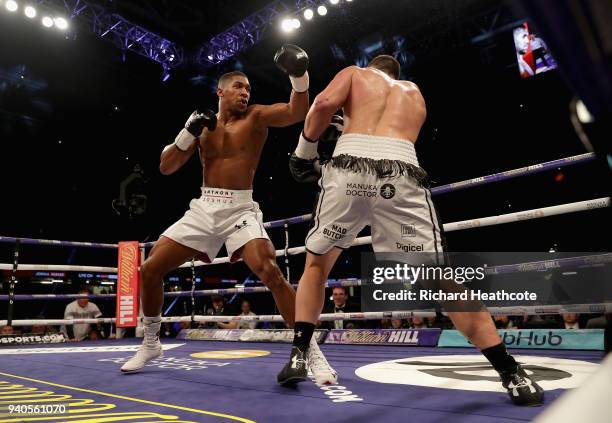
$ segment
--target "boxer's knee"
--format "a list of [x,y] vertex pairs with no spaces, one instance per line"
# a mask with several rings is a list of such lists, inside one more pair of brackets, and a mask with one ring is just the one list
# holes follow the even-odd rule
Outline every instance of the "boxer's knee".
[[273,290],[278,288],[286,282],[282,273],[275,260],[268,259],[261,260],[253,266],[252,270],[269,289]]
[[152,284],[159,284],[163,280],[164,274],[158,270],[154,264],[147,260],[141,265],[140,270],[140,274],[141,282],[143,286],[148,286]]
[[307,263],[305,267],[304,272],[302,278],[300,282],[307,281],[311,283],[315,283],[322,284],[327,280],[327,272],[324,266],[319,263]]

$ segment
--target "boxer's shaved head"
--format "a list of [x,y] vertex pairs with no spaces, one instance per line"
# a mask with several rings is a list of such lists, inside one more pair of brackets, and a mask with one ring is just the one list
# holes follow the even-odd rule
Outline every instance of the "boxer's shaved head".
[[394,79],[399,79],[400,69],[400,64],[393,56],[387,55],[379,55],[374,58],[368,63],[367,67],[371,67],[380,70],[388,75]]

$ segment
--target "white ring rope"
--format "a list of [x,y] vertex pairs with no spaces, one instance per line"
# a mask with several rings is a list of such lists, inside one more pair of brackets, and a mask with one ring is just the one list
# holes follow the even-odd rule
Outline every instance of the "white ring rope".
[[[431,190],[433,195],[437,195],[453,191],[464,188],[471,187],[497,182],[516,177],[537,173],[570,165],[587,162],[595,159],[595,153],[583,153],[585,154],[576,155],[511,170],[496,173],[440,186],[434,187]],[[24,244],[89,247],[98,248],[117,248],[119,244],[112,244],[92,242],[82,242],[40,239],[8,237],[0,236],[0,243],[11,243],[19,241]],[[299,223],[311,220],[312,216],[308,214],[263,223],[265,228],[281,227],[285,224],[292,224]],[[140,243],[141,248],[154,246],[154,242],[147,242],[145,243]]]
[[[18,271],[65,271],[91,272],[110,273],[117,273],[118,268],[114,267],[108,267],[86,266],[62,265],[38,264],[18,264]],[[2,263],[0,266],[0,270],[6,270],[6,264]]]
[[[566,313],[596,314],[612,312],[612,303],[594,303],[590,304],[554,305],[526,306],[498,307],[489,307],[488,312],[493,315],[507,315],[512,316],[561,314]],[[436,312],[432,310],[421,310],[417,311],[358,312],[352,313],[326,313],[319,316],[319,321],[354,320],[405,319],[412,317],[436,317]],[[12,326],[55,325],[94,324],[102,324],[115,323],[116,318],[98,318],[96,319],[44,319],[12,320]],[[266,322],[285,322],[281,315],[264,315],[212,316],[194,315],[193,321],[201,323],[212,323],[245,321]],[[192,322],[192,316],[175,316],[173,317],[162,317],[162,322]],[[0,320],[0,326],[6,325],[8,320]],[[448,314],[442,311],[443,316]]]
[[[448,223],[443,225],[445,232],[455,231],[522,221],[558,215],[609,207],[611,202],[609,196],[595,199],[570,203],[494,216],[480,218]],[[18,270],[36,270],[93,272],[116,273],[118,268],[112,267],[105,267],[58,265],[19,264]],[[215,258],[210,264],[199,261],[194,262],[196,267],[207,265],[226,263],[231,262],[229,257]],[[371,244],[371,236],[356,238],[350,246],[354,246]],[[287,248],[288,255],[294,255],[305,253],[305,246]],[[12,270],[14,264],[0,263],[0,270]],[[285,249],[276,250],[276,257],[285,256]],[[178,267],[183,268],[192,266],[190,261]]]

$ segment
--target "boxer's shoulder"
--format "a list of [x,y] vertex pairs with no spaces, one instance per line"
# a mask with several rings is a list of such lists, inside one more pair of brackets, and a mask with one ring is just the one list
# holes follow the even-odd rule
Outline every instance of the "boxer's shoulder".
[[245,116],[256,116],[260,114],[263,109],[268,106],[261,104],[253,104],[248,106],[247,111]]
[[405,87],[406,87],[413,90],[421,92],[420,91],[420,89],[417,84],[412,81],[407,80],[403,80],[398,82],[402,83]]

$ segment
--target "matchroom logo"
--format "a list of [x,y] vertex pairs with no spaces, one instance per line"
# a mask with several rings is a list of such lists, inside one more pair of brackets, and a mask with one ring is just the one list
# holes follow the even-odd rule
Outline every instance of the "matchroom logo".
[[[373,382],[441,388],[477,391],[506,392],[502,386],[497,373],[482,355],[472,354],[468,355],[449,355],[419,356],[375,363],[360,367],[354,372],[357,376]],[[563,389],[569,389],[577,387],[591,374],[599,368],[598,364],[586,361],[534,356],[515,356],[518,362],[523,364],[524,369],[546,390]]]

